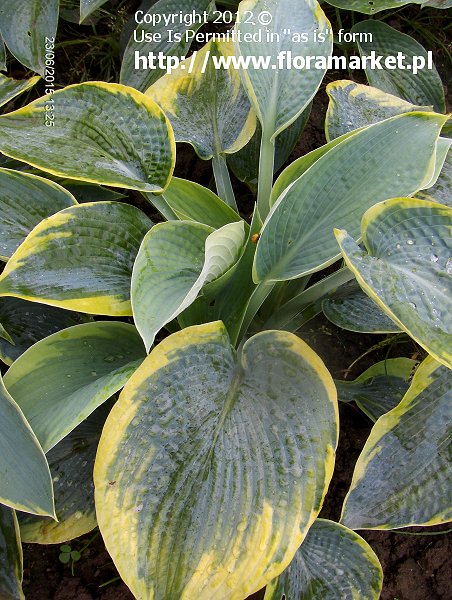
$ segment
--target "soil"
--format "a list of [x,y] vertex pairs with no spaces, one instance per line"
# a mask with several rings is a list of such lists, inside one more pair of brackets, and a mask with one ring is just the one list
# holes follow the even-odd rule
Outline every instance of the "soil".
[[[452,553],[452,538],[446,534],[436,534],[448,530],[447,526],[426,528],[408,528],[400,532],[360,532],[377,553],[384,569],[384,586],[380,600],[452,600],[451,586],[452,570],[449,558]],[[69,543],[72,548],[79,551],[92,537],[96,536],[79,561],[72,566],[59,562],[59,546],[24,545],[24,594],[31,600],[128,600],[134,597],[120,580],[114,565],[103,544],[101,536],[97,531]],[[354,378],[375,362],[385,357],[387,349],[374,352],[358,361],[357,365],[349,372],[349,365],[385,336],[365,336],[342,331],[320,317],[305,325],[300,334],[319,354],[335,378]],[[372,427],[370,420],[353,405],[340,405],[341,428],[335,473],[320,516],[338,521],[343,500],[350,484],[354,465]],[[344,78],[344,73],[328,73],[320,92],[317,96],[308,124],[290,158],[290,162],[325,143],[324,130],[324,119],[328,101],[324,86],[332,80]],[[198,159],[190,145],[178,145],[176,175],[196,181],[206,186],[212,185],[211,165]],[[247,219],[252,211],[253,198],[246,187],[234,179],[233,184],[241,203],[242,215]],[[390,356],[408,356],[420,358],[419,349],[410,340],[390,348]],[[436,55],[436,63],[445,82],[450,81],[451,67],[440,50]],[[137,194],[131,193],[129,200],[155,219],[159,218],[152,207]],[[405,26],[404,30],[428,46],[417,31]],[[67,84],[82,80],[79,73],[71,72],[75,80],[61,82]],[[389,24],[401,27],[397,14]],[[60,72],[69,74],[70,70],[61,67]],[[256,600],[263,597],[262,592],[253,596]],[[399,11],[400,18],[410,13]],[[16,76],[22,76],[19,66]],[[424,535],[408,535],[420,532]],[[345,21],[344,26],[351,25]]]

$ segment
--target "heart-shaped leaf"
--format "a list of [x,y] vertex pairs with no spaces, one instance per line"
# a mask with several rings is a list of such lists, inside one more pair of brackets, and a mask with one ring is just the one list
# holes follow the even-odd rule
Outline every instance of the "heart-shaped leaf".
[[361,287],[384,311],[388,316],[439,361],[452,368],[451,342],[452,338],[452,248],[450,232],[452,224],[452,209],[435,203],[407,198],[396,198],[381,203],[367,211],[362,221],[362,236],[368,253],[362,250],[345,230],[335,232],[348,267],[355,275]]
[[0,375],[0,503],[26,512],[53,517],[55,516],[52,483],[48,464],[42,449],[26,418],[18,405],[8,392]]
[[100,435],[106,418],[111,407],[107,403],[99,408],[47,453],[47,457],[53,481],[57,521],[44,517],[19,514],[19,521],[22,540],[26,543],[59,544],[86,534],[96,527],[97,522],[95,513],[94,498],[93,467]]
[[400,332],[400,328],[388,317],[368,295],[363,292],[356,281],[354,281],[340,287],[333,295],[322,302],[322,308],[323,312],[329,321],[340,327],[349,331],[364,333],[395,333]]
[[25,597],[22,590],[23,566],[22,548],[16,515],[14,510],[1,504],[0,505],[0,597],[4,600],[24,600]]
[[253,278],[257,281],[278,281],[295,278],[314,272],[331,264],[338,258],[337,245],[332,232],[334,227],[345,227],[354,237],[359,238],[361,217],[368,208],[381,200],[398,195],[410,195],[430,181],[434,171],[436,142],[446,118],[432,113],[417,113],[400,115],[368,127],[351,135],[326,153],[292,184],[274,205],[263,227],[256,251]]
[[182,311],[193,303],[204,285],[217,279],[226,273],[237,261],[241,254],[245,239],[245,231],[244,222],[230,223],[215,231],[205,225],[188,221],[171,221],[156,225],[145,237],[139,251],[133,270],[131,296],[135,322],[148,350],[152,345],[156,335],[161,328],[179,315]]
[[8,156],[28,163],[51,174],[95,183],[161,193],[169,181],[174,167],[175,153],[174,139],[170,125],[161,109],[149,98],[134,89],[117,84],[100,82],[90,82],[66,87],[49,96],[45,96],[18,110],[0,117],[0,151]]
[[[140,21],[152,21],[148,23],[135,23],[132,35],[125,49],[121,68],[120,79],[121,83],[131,86],[143,92],[159,79],[167,71],[160,66],[159,61],[155,61],[151,66],[147,61],[149,55],[156,57],[161,53],[167,57],[181,58],[186,56],[190,48],[193,38],[192,37],[207,20],[206,16],[215,4],[210,0],[186,0],[182,3],[178,0],[157,0],[149,9],[138,15]],[[136,68],[137,60],[140,68]]]
[[41,77],[37,76],[24,80],[16,80],[0,74],[0,107],[4,105],[14,98],[32,87],[38,82]]
[[181,63],[173,72],[162,77],[147,90],[146,94],[163,108],[170,120],[174,130],[176,141],[192,144],[200,158],[206,160],[223,154],[236,152],[250,140],[255,130],[255,116],[251,109],[250,103],[241,83],[239,71],[234,68],[216,68],[213,61],[230,61],[234,54],[232,43],[211,41],[195,54]]
[[408,391],[397,407],[380,417],[374,426],[356,465],[350,489],[344,503],[341,522],[348,527],[355,529],[391,529],[413,525],[433,525],[449,521],[452,517],[452,509],[450,503],[450,442],[452,420],[450,411],[452,372],[429,356],[418,368]]
[[374,423],[379,417],[393,409],[402,399],[409,387],[411,378],[418,362],[407,358],[396,358],[383,360],[373,365],[353,381],[343,381],[335,380],[338,393],[339,400],[346,403],[355,401],[358,406]]
[[434,106],[418,106],[376,88],[345,80],[339,80],[328,84],[326,90],[330,100],[325,121],[325,133],[328,141],[332,140],[352,131],[378,122],[400,114],[416,111],[431,111]]
[[264,600],[288,600],[333,600],[358,598],[362,600],[379,600],[383,581],[383,572],[377,556],[367,542],[353,531],[333,521],[316,519],[290,565],[279,578],[272,582],[267,588]]
[[[352,32],[357,34],[370,33],[366,41],[362,35],[357,43],[361,55],[370,55],[372,51],[378,56],[384,57],[381,69],[366,68],[366,76],[370,85],[418,105],[432,105],[437,112],[445,112],[445,95],[441,79],[434,65],[429,64],[430,59],[425,48],[410,36],[402,33],[381,21],[375,20],[367,20],[354,25]],[[412,69],[388,68],[384,67],[384,59],[389,56],[398,56],[399,52],[405,56],[404,65],[412,65]],[[420,60],[424,61],[424,68],[420,68],[418,72],[414,73],[414,66],[419,67]]]
[[[264,137],[274,139],[297,118],[308,105],[318,89],[326,71],[326,59],[332,53],[332,33],[330,24],[316,0],[300,0],[295,3],[291,0],[245,0],[239,4],[239,18],[235,27],[241,38],[236,45],[241,57],[267,57],[271,58],[270,68],[255,68],[251,62],[251,67],[243,70],[242,75],[251,101],[261,123]],[[281,57],[287,57],[289,52],[302,58],[313,56],[325,58],[325,68],[301,69],[290,69],[280,64]],[[249,19],[250,14],[261,17]],[[264,17],[268,20],[268,24],[263,24]]]
[[11,170],[0,168],[0,260],[7,260],[24,240],[31,230],[44,219],[63,209],[77,204],[75,198],[66,190],[54,182],[33,175]]
[[94,471],[96,504],[99,526],[108,549],[123,579],[136,597],[155,598],[239,599],[260,589],[287,566],[318,513],[332,472],[337,438],[337,409],[333,381],[318,356],[296,336],[282,332],[264,332],[247,341],[239,359],[235,356],[224,326],[217,322],[186,329],[169,337],[157,346],[129,382],[109,416],[101,437]]
[[123,386],[145,357],[144,346],[134,326],[125,323],[109,321],[81,324],[56,333],[35,344],[16,360],[5,375],[5,386],[15,399],[30,423],[46,453]]
[[2,2],[0,9],[0,32],[8,48],[18,61],[39,74],[44,76],[48,39],[55,39],[58,20],[59,0],[16,0],[12,2]]
[[11,296],[77,311],[116,316],[131,315],[130,286],[133,265],[142,239],[152,226],[152,222],[138,208],[118,202],[97,202],[78,205],[65,209],[46,219],[33,229],[8,262],[0,278],[0,296]]
[[6,329],[9,339],[3,336],[0,340],[0,359],[9,366],[14,361],[30,347],[38,341],[62,329],[93,320],[90,316],[46,305],[25,301],[18,298],[6,297],[0,299],[0,321]]

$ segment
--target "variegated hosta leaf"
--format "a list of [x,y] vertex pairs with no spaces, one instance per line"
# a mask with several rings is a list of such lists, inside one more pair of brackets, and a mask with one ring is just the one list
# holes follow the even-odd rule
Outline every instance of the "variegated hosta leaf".
[[101,437],[94,471],[97,520],[107,547],[121,575],[137,598],[195,598],[199,600],[240,600],[264,586],[288,565],[321,507],[325,491],[332,473],[337,436],[337,408],[333,381],[317,355],[296,336],[283,332],[264,332],[248,340],[237,359],[223,324],[217,322],[186,329],[159,343],[127,385],[108,418]]
[[363,251],[345,231],[335,231],[339,243],[347,265],[354,274],[363,290],[405,331],[439,361],[452,368],[452,318],[452,240],[451,235],[452,209],[438,204],[420,200],[404,198],[397,198],[380,203],[366,212],[362,223],[362,233],[367,252]]
[[326,299],[322,302],[322,309],[327,319],[339,327],[351,331],[363,333],[398,333],[400,329],[379,307],[367,294],[363,292],[355,280],[342,286],[331,296]]
[[22,591],[23,566],[22,551],[19,529],[15,512],[13,509],[0,504],[0,597],[3,600],[24,600],[25,597]]
[[16,360],[5,375],[5,385],[29,421],[45,452],[54,446],[97,408],[121,388],[145,357],[144,347],[136,329],[131,325],[120,322],[108,321],[77,325],[54,334],[38,342]]
[[22,540],[26,543],[53,544],[61,543],[86,534],[96,527],[97,522],[95,516],[93,470],[97,448],[102,429],[111,407],[106,404],[100,407],[67,436],[48,452],[47,457],[53,481],[56,512],[58,522],[46,517],[38,517],[22,514],[18,515]]
[[335,7],[358,12],[371,15],[378,12],[392,8],[398,8],[410,4],[423,4],[426,0],[377,0],[373,1],[365,0],[326,0],[328,4],[335,6]]
[[288,600],[379,600],[384,575],[377,556],[367,542],[353,531],[333,521],[316,519],[289,567],[275,580],[267,588],[264,600],[282,600],[283,596]]
[[24,240],[31,230],[44,219],[63,209],[77,204],[76,200],[67,190],[55,183],[37,176],[6,169],[0,168],[0,260],[7,260]]
[[328,141],[332,140],[352,131],[403,113],[418,111],[431,111],[434,106],[418,106],[373,87],[346,80],[341,80],[329,83],[326,89],[329,98],[329,104],[325,122],[325,133]]
[[[237,50],[242,57],[272,57],[272,68],[267,69],[251,67],[243,70],[242,75],[251,101],[261,123],[264,137],[272,140],[294,121],[307,106],[317,91],[327,68],[288,69],[278,63],[283,52],[289,52],[300,57],[315,56],[327,58],[332,53],[332,32],[330,24],[316,0],[299,0],[295,3],[291,0],[243,0],[239,6],[239,18],[235,27],[243,38],[237,45]],[[257,18],[249,19],[249,14],[258,15],[264,12],[271,15],[270,23],[266,25],[260,24]]]
[[[247,184],[254,194],[258,188],[260,149],[261,145],[262,129],[258,121],[255,133],[249,143],[236,153],[232,154],[228,156],[228,164],[235,175],[239,180]],[[295,121],[277,137],[275,144],[274,173],[282,167],[289,157],[293,150],[309,118],[311,110],[310,104]]]
[[[199,222],[214,228],[219,228],[229,223],[240,220],[240,216],[228,205],[224,202],[213,192],[209,189],[197,183],[191,181],[173,177],[170,182],[163,195],[164,199],[180,220],[189,220]],[[149,196],[151,203],[153,198]]]
[[[0,74],[0,107],[4,105],[14,98],[32,87],[39,81],[40,77],[38,76],[23,80],[16,80]],[[0,14],[2,9],[0,7]]]
[[382,415],[393,409],[402,399],[409,387],[411,378],[418,362],[407,358],[395,358],[384,360],[373,365],[353,381],[335,381],[338,392],[339,401],[347,403],[355,401],[361,410],[374,422]]
[[39,302],[67,309],[96,314],[123,316],[132,314],[130,302],[130,285],[133,265],[142,239],[152,226],[152,222],[138,208],[118,202],[97,202],[78,205],[65,209],[46,219],[36,226],[9,260],[0,278],[0,296],[13,296],[32,301]]
[[80,0],[80,24],[90,15],[95,11],[105,4],[107,0]]
[[245,231],[244,222],[230,223],[215,231],[205,225],[188,221],[171,221],[156,225],[145,237],[139,251],[133,270],[131,296],[135,323],[145,343],[147,351],[152,345],[156,335],[161,328],[175,318],[185,309],[193,303],[203,286],[221,277],[235,264],[240,256],[245,240]]
[[194,55],[182,62],[174,71],[163,76],[146,91],[147,95],[163,108],[170,120],[174,130],[176,141],[192,144],[200,158],[206,160],[221,154],[236,152],[250,140],[255,130],[256,119],[247,96],[241,83],[239,70],[234,68],[216,68],[213,61],[230,60],[234,53],[232,42],[219,42],[211,41]]
[[449,521],[452,517],[451,497],[450,444],[452,429],[450,405],[452,400],[452,372],[429,356],[419,367],[408,391],[398,406],[378,419],[372,430],[356,465],[350,489],[344,503],[341,521],[346,526],[355,529],[391,529],[413,525],[433,525]]
[[444,163],[437,179],[433,186],[416,193],[416,197],[438,203],[443,204],[452,208],[452,149],[449,149]]
[[[404,65],[413,64],[413,69],[385,69],[383,58],[382,69],[366,69],[366,76],[370,85],[418,105],[432,105],[437,112],[445,112],[445,95],[441,79],[434,65],[428,68],[428,55],[424,47],[410,36],[402,33],[381,21],[375,20],[368,20],[356,24],[352,29],[352,33],[371,34],[372,41],[361,39],[357,42],[361,55],[370,55],[373,50],[377,56],[397,56],[399,52],[405,54]],[[415,74],[413,72],[416,57],[420,57],[425,61],[424,67]]]
[[36,514],[54,517],[54,504],[52,484],[49,467],[42,449],[34,433],[19,406],[8,392],[0,375],[0,504],[5,504],[9,507]]
[[45,65],[46,43],[48,38],[54,39],[57,29],[59,5],[59,0],[16,0],[12,2],[2,2],[0,6],[0,32],[11,53],[24,65],[44,76]]
[[160,193],[166,186],[172,174],[175,157],[174,139],[170,125],[161,109],[149,98],[131,88],[117,84],[100,82],[89,82],[67,87],[54,93],[51,97],[45,96],[18,110],[0,117],[0,152],[55,175],[96,183]]
[[332,229],[341,223],[354,237],[359,238],[361,217],[367,208],[382,200],[395,195],[410,195],[430,180],[434,171],[436,142],[446,117],[430,113],[417,112],[400,115],[368,127],[349,136],[316,161],[307,171],[292,184],[274,205],[264,224],[256,252],[253,277],[255,281],[279,281],[294,278],[314,272],[334,262],[339,257]]
[[0,360],[9,365],[34,344],[44,338],[63,329],[92,320],[90,316],[46,305],[25,301],[18,298],[6,297],[0,299],[0,323],[5,327],[10,339],[4,338],[0,339]]
[[[157,61],[154,68],[136,68],[136,51],[141,56],[147,58],[150,52],[156,57],[161,52],[168,57],[185,57],[190,49],[192,39],[191,34],[199,29],[204,21],[204,11],[209,12],[214,5],[213,0],[186,0],[182,3],[178,0],[160,0],[151,4],[152,5],[141,17],[154,20],[157,24],[147,23],[141,23],[135,26],[135,32],[131,37],[125,50],[121,67],[120,79],[121,83],[131,86],[143,92],[159,79],[167,71],[160,68]],[[178,16],[169,26],[165,22],[165,17],[170,18],[174,15]],[[191,25],[186,23],[193,21],[193,14],[197,15],[196,22]],[[146,40],[146,36],[152,36],[152,40]],[[179,35],[181,41],[176,41]],[[171,37],[168,30],[172,30]]]

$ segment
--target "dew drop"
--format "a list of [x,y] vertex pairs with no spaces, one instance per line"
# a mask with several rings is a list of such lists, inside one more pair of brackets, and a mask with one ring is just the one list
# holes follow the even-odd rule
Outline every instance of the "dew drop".
[[97,372],[95,371],[91,371],[91,375],[94,377],[97,376]]
[[401,244],[397,244],[396,247],[399,251],[401,248]]
[[409,306],[414,309],[416,309],[416,304],[412,302],[409,302]]
[[433,253],[430,257],[430,260],[435,263],[438,261],[438,256],[434,254]]
[[406,242],[409,245],[414,245],[415,241],[414,243],[414,240],[411,239],[407,239]]
[[138,512],[137,513],[141,512],[143,508],[143,504],[141,504],[139,505],[134,508],[134,512]]
[[449,258],[446,263],[446,271],[448,275],[452,275],[452,258]]

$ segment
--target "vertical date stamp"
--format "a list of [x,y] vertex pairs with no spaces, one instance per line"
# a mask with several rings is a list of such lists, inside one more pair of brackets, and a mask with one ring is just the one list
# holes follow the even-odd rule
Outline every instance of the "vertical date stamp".
[[46,97],[45,106],[45,127],[54,127],[55,123],[55,101],[53,97],[55,90],[55,37],[45,37],[45,56],[44,71],[45,93]]

